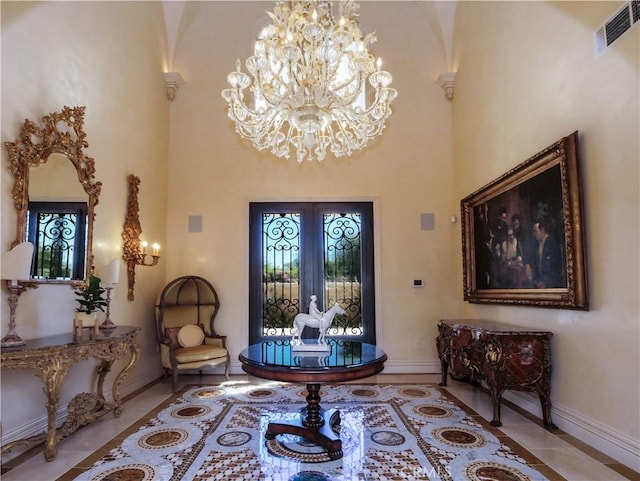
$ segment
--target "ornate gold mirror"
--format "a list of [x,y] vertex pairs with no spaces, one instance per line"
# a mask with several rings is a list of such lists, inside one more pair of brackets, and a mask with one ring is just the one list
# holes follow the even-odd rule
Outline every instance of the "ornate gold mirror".
[[25,241],[34,243],[34,260],[31,276],[34,281],[45,283],[66,283],[85,280],[94,270],[92,245],[95,210],[101,190],[101,182],[95,181],[95,164],[92,158],[85,156],[84,151],[88,146],[83,129],[85,107],[65,107],[59,112],[55,112],[43,117],[40,125],[25,119],[19,138],[12,142],[4,142],[9,154],[10,168],[15,180],[12,193],[17,215],[17,237],[12,246]]

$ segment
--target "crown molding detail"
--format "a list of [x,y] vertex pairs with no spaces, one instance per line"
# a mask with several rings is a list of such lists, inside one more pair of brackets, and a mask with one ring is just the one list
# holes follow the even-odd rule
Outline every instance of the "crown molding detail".
[[165,83],[167,90],[167,97],[169,101],[173,101],[179,88],[184,84],[184,80],[179,72],[166,72],[162,75],[164,75]]
[[455,72],[446,72],[440,74],[435,82],[444,90],[447,101],[452,102],[454,95],[454,86],[455,82],[456,74]]

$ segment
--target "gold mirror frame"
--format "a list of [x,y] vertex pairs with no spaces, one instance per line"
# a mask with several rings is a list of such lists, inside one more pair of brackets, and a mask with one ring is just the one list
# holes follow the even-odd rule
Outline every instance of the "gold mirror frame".
[[[58,153],[66,156],[76,169],[79,181],[87,195],[86,264],[85,280],[93,273],[93,229],[95,218],[95,206],[98,204],[102,183],[95,181],[95,164],[94,159],[85,155],[83,150],[89,146],[83,129],[85,106],[73,107],[64,106],[61,112],[54,112],[42,118],[42,127],[27,119],[22,126],[19,138],[12,142],[4,142],[9,155],[10,170],[14,177],[14,183],[12,194],[17,216],[17,237],[11,247],[27,240],[27,217],[29,201],[29,168],[44,165],[51,154]],[[39,283],[74,283],[78,281],[63,280],[33,279]]]

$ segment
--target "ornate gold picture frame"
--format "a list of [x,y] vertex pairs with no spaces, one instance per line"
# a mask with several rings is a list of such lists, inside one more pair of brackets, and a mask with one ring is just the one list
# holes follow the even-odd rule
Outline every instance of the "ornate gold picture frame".
[[551,145],[465,198],[461,202],[464,300],[473,303],[528,305],[542,307],[588,310],[588,298],[578,143],[578,131]]

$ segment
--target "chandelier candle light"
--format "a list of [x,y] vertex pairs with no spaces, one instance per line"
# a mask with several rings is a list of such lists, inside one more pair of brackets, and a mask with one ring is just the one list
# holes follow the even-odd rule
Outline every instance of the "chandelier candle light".
[[[337,2],[319,1],[277,1],[273,12],[267,12],[272,22],[258,33],[253,54],[244,62],[250,76],[242,72],[240,59],[236,63],[236,70],[227,76],[231,88],[223,90],[222,95],[229,105],[228,116],[236,123],[236,131],[242,138],[250,140],[258,150],[269,149],[275,156],[289,158],[291,149],[295,149],[298,162],[325,158],[327,147],[337,157],[351,155],[353,151],[362,149],[369,141],[381,133],[391,112],[390,103],[397,97],[397,91],[390,87],[392,75],[380,69],[382,63],[366,50],[376,39],[374,32],[363,36],[356,19],[359,6],[354,0]],[[336,22],[332,9],[334,2],[338,7],[338,22]]]

